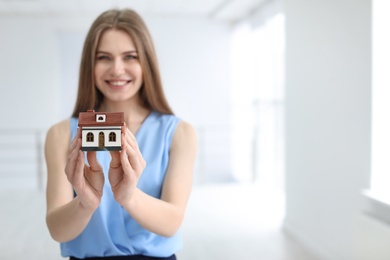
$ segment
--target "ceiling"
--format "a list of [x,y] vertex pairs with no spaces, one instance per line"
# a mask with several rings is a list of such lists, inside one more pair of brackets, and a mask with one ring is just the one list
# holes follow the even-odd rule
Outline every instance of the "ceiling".
[[170,15],[191,16],[200,16],[223,21],[232,22],[239,20],[262,6],[267,0],[61,0],[0,0],[0,14],[57,14],[80,13],[99,13],[109,8],[116,7],[120,8],[127,7],[131,8],[143,13]]

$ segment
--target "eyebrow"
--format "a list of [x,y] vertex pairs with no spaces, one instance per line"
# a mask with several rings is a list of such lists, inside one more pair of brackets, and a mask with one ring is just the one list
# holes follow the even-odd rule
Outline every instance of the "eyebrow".
[[[134,50],[130,50],[132,51],[126,51],[121,54],[138,54],[138,51]],[[110,54],[110,52],[108,52],[101,50],[97,50],[96,54]]]

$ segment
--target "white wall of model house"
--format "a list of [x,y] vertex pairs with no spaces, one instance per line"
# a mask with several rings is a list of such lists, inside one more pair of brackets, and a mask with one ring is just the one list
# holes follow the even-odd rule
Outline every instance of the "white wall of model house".
[[121,127],[107,127],[101,126],[103,127],[83,127],[81,132],[82,138],[82,150],[94,150],[98,148],[107,148],[107,150],[118,148],[116,149],[121,149]]

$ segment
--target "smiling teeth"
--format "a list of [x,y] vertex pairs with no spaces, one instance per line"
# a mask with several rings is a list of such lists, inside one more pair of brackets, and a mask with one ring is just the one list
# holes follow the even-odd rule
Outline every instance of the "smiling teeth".
[[122,86],[126,84],[128,82],[126,81],[110,81],[110,84],[116,86]]

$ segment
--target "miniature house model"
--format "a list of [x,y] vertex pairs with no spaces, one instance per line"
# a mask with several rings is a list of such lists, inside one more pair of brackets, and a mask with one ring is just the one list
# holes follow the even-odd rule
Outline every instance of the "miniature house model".
[[81,150],[86,151],[121,150],[121,127],[124,126],[124,113],[122,112],[115,113],[103,112],[96,112],[93,110],[88,110],[87,112],[83,112],[79,113],[79,117],[78,126],[81,128],[82,144]]

